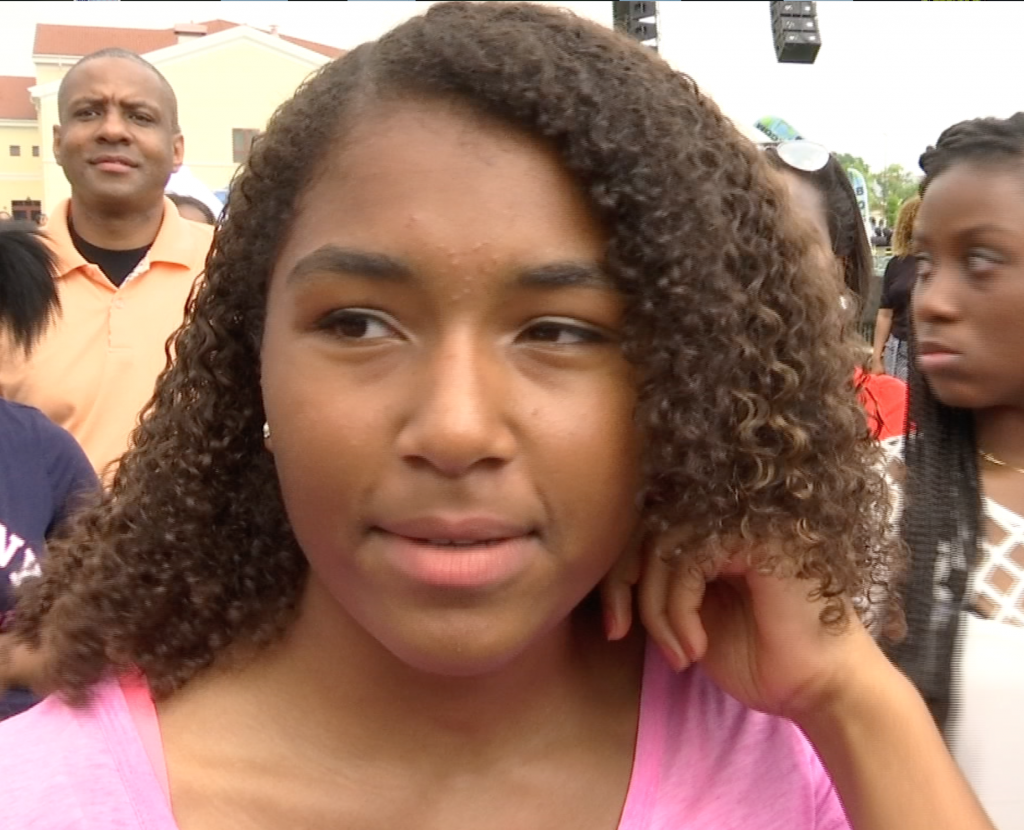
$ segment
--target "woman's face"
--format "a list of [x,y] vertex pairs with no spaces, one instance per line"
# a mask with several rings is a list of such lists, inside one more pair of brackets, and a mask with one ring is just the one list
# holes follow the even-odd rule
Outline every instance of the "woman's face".
[[327,598],[333,617],[323,624],[356,627],[405,663],[433,674],[470,675],[501,666],[559,626],[619,558],[635,528],[639,449],[633,421],[635,382],[617,341],[624,304],[603,268],[606,237],[580,189],[548,148],[527,135],[444,106],[407,104],[364,116],[300,200],[293,228],[272,274],[262,355],[263,393],[273,452],[290,521],[311,566],[310,591]]
[[991,167],[962,162],[931,181],[920,206],[914,230],[914,249],[918,256],[918,273],[911,304],[918,356],[917,361],[935,395],[946,405],[971,409],[1024,405],[1024,186],[1024,164]]

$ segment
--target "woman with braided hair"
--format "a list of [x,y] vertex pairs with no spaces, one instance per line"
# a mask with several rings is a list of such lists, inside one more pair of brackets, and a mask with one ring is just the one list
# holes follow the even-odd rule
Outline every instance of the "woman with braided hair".
[[912,321],[909,420],[914,426],[906,440],[902,532],[912,554],[905,603],[909,635],[891,654],[918,686],[947,734],[956,756],[1000,830],[1024,829],[1024,792],[1020,785],[1024,761],[1024,115],[1023,111],[1007,119],[983,118],[952,125],[920,158],[925,175],[912,244],[918,270],[911,303]]
[[[80,516],[18,608],[16,635],[44,645],[57,695],[0,726],[0,797],[5,825],[35,830],[417,828],[423,830],[718,830],[991,830],[917,693],[877,647],[850,603],[899,562],[900,550],[885,537],[887,493],[878,450],[850,387],[857,337],[821,244],[794,217],[778,175],[694,84],[636,41],[540,3],[442,3],[320,69],[275,114],[242,170],[166,372],[103,501]],[[688,561],[716,568],[736,592],[689,595],[708,616],[707,650],[661,654],[639,630],[620,638],[603,621],[596,589],[617,562],[659,541],[683,548]],[[748,556],[728,554],[728,542],[750,536],[774,540]]]

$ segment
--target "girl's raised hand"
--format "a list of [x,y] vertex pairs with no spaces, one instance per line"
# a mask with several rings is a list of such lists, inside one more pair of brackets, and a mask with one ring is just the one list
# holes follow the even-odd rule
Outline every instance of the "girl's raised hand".
[[601,588],[609,639],[624,637],[632,623],[632,587],[637,584],[639,613],[648,633],[677,671],[697,662],[721,688],[751,708],[798,719],[802,713],[841,692],[843,681],[869,661],[885,659],[849,605],[845,623],[833,627],[822,624],[823,599],[815,599],[816,584],[797,577],[768,575],[758,571],[758,550],[750,543],[739,544],[730,555],[701,558],[700,564],[670,561],[667,556],[675,544],[670,533],[637,554],[625,557],[606,579]]

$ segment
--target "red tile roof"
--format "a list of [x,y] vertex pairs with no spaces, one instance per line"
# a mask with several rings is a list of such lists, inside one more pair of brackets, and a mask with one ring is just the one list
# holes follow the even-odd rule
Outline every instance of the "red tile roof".
[[[80,57],[104,48],[119,47],[142,54],[175,45],[179,41],[174,27],[166,29],[135,29],[111,27],[93,27],[47,24],[37,24],[33,55],[55,55]],[[336,58],[343,54],[345,50],[280,34],[282,39],[330,58]],[[205,27],[207,34],[215,34],[241,25],[229,21],[213,20],[197,25]]]
[[37,113],[29,94],[29,88],[36,84],[36,78],[29,77],[0,76],[0,119],[33,120],[37,119]]

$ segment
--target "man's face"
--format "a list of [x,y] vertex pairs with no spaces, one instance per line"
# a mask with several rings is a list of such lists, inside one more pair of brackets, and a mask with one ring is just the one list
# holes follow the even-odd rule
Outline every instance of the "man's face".
[[113,57],[94,59],[74,69],[66,82],[60,115],[61,125],[54,128],[54,154],[71,185],[73,197],[93,207],[108,211],[148,210],[162,201],[165,186],[171,174],[180,167],[183,156],[183,140],[175,122],[173,99],[157,74],[134,61]]

